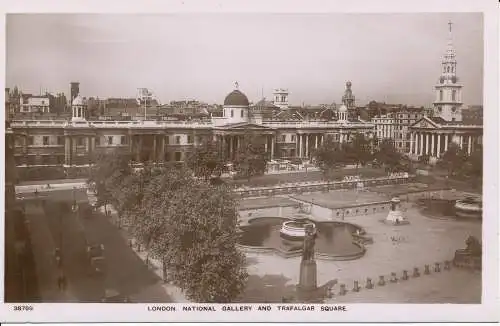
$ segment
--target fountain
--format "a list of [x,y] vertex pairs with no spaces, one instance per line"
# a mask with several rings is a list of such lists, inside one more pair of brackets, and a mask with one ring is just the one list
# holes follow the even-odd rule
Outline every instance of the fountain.
[[482,219],[482,203],[481,199],[472,197],[473,196],[468,196],[463,199],[456,201],[454,207],[456,216],[460,218],[467,218]]
[[300,214],[294,216],[291,220],[284,221],[280,230],[280,235],[283,239],[287,240],[296,241],[303,241],[306,236],[306,230],[310,230],[314,236],[316,233],[316,225],[311,221],[304,216]]
[[305,214],[297,214],[290,218],[272,217],[260,217],[248,220],[248,224],[240,226],[241,230],[238,245],[241,250],[249,252],[273,252],[285,258],[296,257],[302,255],[304,241],[309,231],[315,238],[315,254],[318,259],[339,260],[350,260],[357,259],[363,256],[365,252],[364,244],[371,238],[365,236],[365,231],[359,226],[349,223],[337,221],[316,221],[305,216]]

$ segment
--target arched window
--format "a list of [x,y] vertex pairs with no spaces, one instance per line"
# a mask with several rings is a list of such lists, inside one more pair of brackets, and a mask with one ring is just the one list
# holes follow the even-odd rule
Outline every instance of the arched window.
[[439,92],[439,100],[442,101],[443,99],[443,92],[441,89]]
[[450,67],[448,65],[447,70],[448,74],[450,71]]
[[456,99],[456,90],[453,90],[452,93],[452,101],[455,101]]
[[235,110],[231,109],[231,117],[234,117],[234,111]]

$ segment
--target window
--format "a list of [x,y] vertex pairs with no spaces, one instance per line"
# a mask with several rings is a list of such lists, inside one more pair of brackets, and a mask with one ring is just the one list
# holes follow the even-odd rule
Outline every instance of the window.
[[123,136],[120,137],[120,141],[121,145],[126,145],[127,141],[126,143],[126,136],[121,135]]
[[43,145],[49,145],[49,137],[47,136],[43,136]]
[[170,140],[169,136],[165,136],[165,144],[168,145],[169,145],[170,141]]
[[178,161],[182,161],[181,160],[182,153],[180,152],[175,152],[175,161],[180,162]]
[[286,142],[286,135],[281,135],[281,142]]
[[193,138],[195,138],[191,135],[188,135],[188,144],[194,143],[193,142]]
[[453,90],[452,93],[452,101],[455,101],[456,99],[456,90]]
[[241,118],[243,118],[244,112],[243,110],[240,110],[240,114]]
[[78,138],[77,139],[77,146],[84,146],[84,138],[80,137]]
[[96,146],[100,146],[100,138],[101,137],[97,136],[95,138],[95,144]]
[[234,117],[234,110],[231,110],[231,117]]
[[447,70],[448,74],[450,71],[450,67],[448,65]]
[[181,143],[180,139],[181,141],[181,137],[180,136],[176,136],[175,138],[175,142],[176,144],[180,144]]
[[57,144],[60,145],[64,145],[64,137],[62,136],[57,136]]
[[441,89],[439,92],[439,100],[442,101],[443,99],[443,92]]
[[112,136],[108,136],[108,145],[113,145],[113,137]]
[[295,135],[291,135],[291,141],[294,142],[296,141],[296,136]]
[[34,138],[33,136],[29,136],[28,139],[28,145],[30,146],[34,144]]
[[452,121],[456,121],[456,119],[454,118],[452,118]]

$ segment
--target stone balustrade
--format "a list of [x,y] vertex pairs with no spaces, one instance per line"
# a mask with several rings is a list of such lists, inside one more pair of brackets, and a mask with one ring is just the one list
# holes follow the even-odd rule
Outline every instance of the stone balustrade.
[[400,176],[391,176],[348,181],[325,181],[307,182],[295,183],[279,184],[274,186],[262,187],[243,187],[237,188],[233,191],[242,197],[260,197],[282,195],[297,193],[304,193],[320,191],[325,191],[345,189],[352,189],[357,187],[359,182],[362,182],[365,187],[395,184],[402,184],[407,183],[415,177],[412,175],[408,175],[408,177]]

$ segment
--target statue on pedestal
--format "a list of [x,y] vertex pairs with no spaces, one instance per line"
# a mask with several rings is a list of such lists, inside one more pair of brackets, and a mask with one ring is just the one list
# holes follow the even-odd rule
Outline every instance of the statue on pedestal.
[[314,261],[314,254],[315,238],[316,234],[314,231],[314,226],[312,225],[307,225],[305,229],[305,234],[303,250],[302,257],[302,261]]
[[305,229],[305,235],[303,248],[302,259],[300,266],[300,277],[298,287],[299,292],[302,294],[302,297],[307,298],[309,293],[311,293],[317,290],[317,271],[316,262],[314,259],[314,250],[316,233],[313,225],[307,225]]

